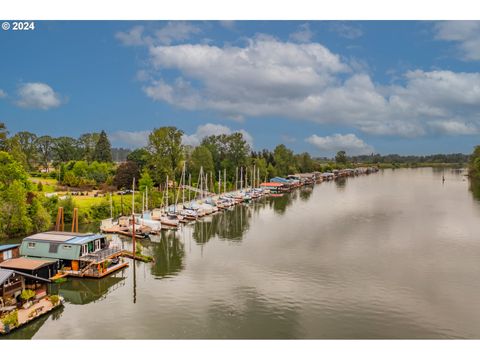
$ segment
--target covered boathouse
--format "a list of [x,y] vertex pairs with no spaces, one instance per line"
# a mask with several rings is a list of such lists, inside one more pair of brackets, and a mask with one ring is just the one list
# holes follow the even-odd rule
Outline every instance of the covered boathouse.
[[58,265],[58,273],[62,275],[68,275],[82,277],[86,276],[91,277],[102,277],[122,267],[128,266],[128,263],[124,262],[119,259],[122,254],[122,249],[118,247],[112,247],[104,234],[80,233],[57,231],[50,231],[32,235],[23,239],[20,249],[20,255],[27,259],[55,259]]

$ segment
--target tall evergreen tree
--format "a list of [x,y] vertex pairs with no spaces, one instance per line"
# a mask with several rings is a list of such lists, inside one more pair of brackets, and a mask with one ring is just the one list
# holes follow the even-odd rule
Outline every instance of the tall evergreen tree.
[[112,162],[112,158],[111,145],[106,133],[102,130],[99,137],[98,141],[95,147],[93,159],[99,162]]
[[6,150],[6,144],[7,140],[8,132],[4,123],[2,122],[0,122],[0,151]]

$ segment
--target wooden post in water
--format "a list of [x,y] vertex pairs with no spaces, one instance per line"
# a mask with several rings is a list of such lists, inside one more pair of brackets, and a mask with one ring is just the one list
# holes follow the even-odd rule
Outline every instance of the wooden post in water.
[[78,208],[74,208],[72,223],[72,232],[78,232]]

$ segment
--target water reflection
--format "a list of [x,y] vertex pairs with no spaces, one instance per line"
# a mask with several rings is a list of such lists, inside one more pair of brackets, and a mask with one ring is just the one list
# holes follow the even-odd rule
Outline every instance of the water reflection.
[[151,266],[151,274],[159,278],[170,276],[177,274],[184,269],[184,262],[185,252],[184,243],[180,241],[180,237],[177,232],[169,231],[167,232],[163,232],[159,235],[153,238],[156,241],[145,242],[145,247],[147,247],[149,251],[149,255],[153,256],[154,260]]
[[107,295],[119,288],[125,286],[125,270],[122,270],[107,277],[99,279],[75,278],[69,278],[64,284],[52,285],[58,289],[52,291],[64,297],[65,301],[72,304],[83,305],[103,300],[107,298]]
[[340,177],[336,179],[335,178],[335,183],[338,190],[344,190],[346,186],[347,180],[347,178],[345,177]]
[[208,338],[243,339],[291,339],[300,337],[299,330],[299,313],[300,307],[293,303],[281,306],[267,298],[252,287],[239,287],[234,290],[235,299],[235,303],[221,299],[213,300],[207,312],[207,320],[208,328],[212,329]]
[[301,200],[303,201],[307,201],[311,196],[313,192],[313,186],[307,186],[301,189],[300,190],[299,195]]
[[480,179],[470,178],[469,183],[469,189],[473,196],[475,200],[479,200],[480,201]]

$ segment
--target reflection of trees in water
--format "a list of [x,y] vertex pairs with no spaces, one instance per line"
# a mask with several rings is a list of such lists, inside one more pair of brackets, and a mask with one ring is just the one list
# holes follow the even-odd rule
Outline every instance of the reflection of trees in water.
[[347,178],[345,177],[340,177],[336,179],[335,180],[335,184],[338,190],[344,190],[346,186],[347,182]]
[[306,186],[302,188],[301,187],[299,194],[300,198],[302,201],[306,201],[309,199],[313,192],[313,186]]
[[183,262],[185,254],[184,244],[179,239],[179,235],[174,231],[163,231],[155,237],[155,242],[151,242],[147,245],[150,251],[150,255],[154,257],[154,262],[151,266],[151,271],[154,276],[163,277],[176,274],[185,268]]
[[125,285],[125,269],[123,269],[103,278],[98,279],[78,278],[69,278],[66,283],[56,284],[52,284],[52,292],[57,293],[65,298],[65,301],[74,304],[79,304],[84,305],[93,302],[100,301],[106,298],[109,293]]
[[268,199],[270,205],[273,209],[275,213],[280,214],[284,214],[288,206],[290,206],[293,202],[293,201],[296,197],[296,192],[292,193],[284,193],[283,196],[279,197],[271,197]]
[[255,288],[247,287],[235,288],[235,298],[232,302],[222,299],[214,300],[208,310],[207,327],[210,330],[209,337],[214,338],[225,338],[232,339],[236,338],[245,339],[292,339],[302,337],[298,330],[298,310],[294,305],[290,306],[281,306],[270,301],[260,294]]
[[198,244],[203,244],[208,242],[212,238],[216,236],[223,240],[236,241],[241,241],[245,232],[248,230],[253,209],[255,208],[256,204],[251,204],[249,205],[238,205],[217,214],[201,219],[193,224],[193,237]]
[[60,307],[47,314],[44,315],[34,320],[18,329],[13,331],[9,334],[1,337],[6,340],[17,340],[32,339],[39,330],[50,317],[54,320],[58,320],[61,316],[64,310],[64,306],[60,306]]
[[476,179],[472,177],[470,179],[469,189],[471,192],[474,198],[475,199],[480,201],[480,179]]

